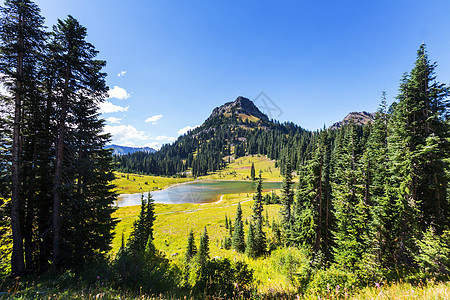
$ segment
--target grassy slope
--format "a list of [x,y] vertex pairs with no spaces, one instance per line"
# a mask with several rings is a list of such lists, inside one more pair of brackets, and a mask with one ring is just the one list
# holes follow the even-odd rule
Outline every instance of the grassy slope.
[[279,168],[275,168],[275,160],[269,160],[266,156],[260,155],[254,155],[239,158],[235,160],[232,157],[230,164],[228,164],[226,168],[218,171],[206,176],[202,176],[201,179],[233,180],[249,180],[251,176],[251,164],[254,163],[256,172],[256,176],[258,176],[260,169],[262,172],[262,177],[267,181],[282,181],[283,178],[281,177]]
[[[266,291],[270,288],[288,290],[293,288],[289,280],[271,265],[278,264],[273,260],[282,259],[286,251],[301,258],[302,254],[299,250],[279,250],[277,254],[267,258],[261,258],[257,260],[249,260],[245,255],[237,253],[233,250],[220,249],[222,239],[229,234],[225,226],[225,214],[234,221],[238,202],[241,202],[244,219],[250,218],[252,212],[251,207],[254,203],[251,199],[252,194],[235,194],[233,195],[225,195],[220,202],[199,205],[193,204],[156,204],[155,211],[157,215],[154,227],[155,233],[155,247],[164,252],[167,257],[179,262],[183,259],[188,235],[190,228],[194,231],[197,245],[200,236],[206,225],[210,239],[210,247],[211,257],[217,256],[243,260],[247,261],[255,271],[255,279],[261,283],[260,289]],[[113,215],[119,219],[113,244],[112,254],[116,254],[120,246],[122,231],[127,239],[132,229],[132,225],[140,210],[139,206],[119,208]],[[273,218],[277,220],[280,205],[266,205],[263,213],[265,217],[267,212],[271,226]],[[265,226],[265,231],[270,239],[273,233],[269,227]],[[244,225],[246,232],[249,225]]]

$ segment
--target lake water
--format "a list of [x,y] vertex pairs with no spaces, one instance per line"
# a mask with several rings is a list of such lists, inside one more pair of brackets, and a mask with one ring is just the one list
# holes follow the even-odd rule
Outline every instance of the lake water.
[[[152,196],[156,203],[174,204],[183,203],[206,203],[218,201],[222,195],[227,194],[248,193],[250,194],[255,192],[255,186],[256,182],[246,181],[211,181],[197,181],[176,185],[163,190],[151,192]],[[141,205],[141,193],[136,194],[125,194],[119,195],[116,203],[118,207],[137,205]],[[281,182],[263,182],[263,190],[268,191],[281,188]],[[144,193],[145,200],[147,197],[147,193]]]

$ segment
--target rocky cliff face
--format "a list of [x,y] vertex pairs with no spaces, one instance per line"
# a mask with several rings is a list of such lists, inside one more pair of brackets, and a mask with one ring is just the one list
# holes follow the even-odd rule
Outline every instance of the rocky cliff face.
[[363,111],[364,112],[352,112],[347,115],[343,120],[335,123],[331,126],[330,125],[330,129],[337,129],[353,121],[355,125],[365,125],[374,121],[375,114]]

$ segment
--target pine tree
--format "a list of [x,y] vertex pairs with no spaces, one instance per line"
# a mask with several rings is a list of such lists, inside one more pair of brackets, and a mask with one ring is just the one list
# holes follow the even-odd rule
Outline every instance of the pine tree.
[[186,261],[188,261],[188,262],[196,255],[197,251],[195,243],[195,239],[194,234],[192,228],[189,233],[187,247],[185,257],[186,255]]
[[254,163],[252,161],[251,170],[251,179],[254,181],[256,178]]
[[[23,136],[25,130],[22,117],[26,117],[30,113],[29,108],[35,105],[37,92],[36,76],[44,39],[43,22],[39,8],[32,2],[28,0],[7,0],[1,10],[2,16],[2,25],[0,31],[1,46],[0,57],[0,70],[5,76],[14,101],[14,115],[12,141],[11,168],[11,222],[13,241],[12,266],[12,274],[21,274],[25,271],[23,235],[24,225],[20,214],[24,209],[24,205],[21,201],[20,185],[22,180],[22,167],[21,158]],[[26,232],[32,228],[25,228]]]
[[293,220],[292,207],[294,199],[294,193],[292,187],[293,184],[291,162],[288,156],[285,165],[284,176],[281,194],[281,201],[282,207],[280,212],[281,214],[281,222],[283,239],[285,243],[288,243],[289,234]]
[[198,261],[201,266],[205,266],[207,262],[209,259],[209,238],[206,227],[205,225],[204,231],[200,239],[200,241],[198,253]]
[[364,196],[363,185],[360,181],[362,177],[360,173],[358,154],[356,148],[358,141],[355,125],[351,123],[340,131],[344,136],[342,142],[336,150],[337,154],[336,160],[337,160],[333,185],[334,206],[337,225],[336,232],[336,260],[340,263],[349,267],[354,268],[368,248],[368,234],[369,208],[364,201]]
[[247,244],[246,242],[245,252],[249,257],[253,258],[257,257],[257,247],[255,239],[254,230],[254,226],[253,222],[250,222],[249,227],[247,238]]
[[242,253],[245,251],[245,243],[243,223],[242,216],[242,211],[240,203],[238,203],[235,221],[234,224],[234,229],[232,239],[232,245],[235,250]]
[[128,246],[130,250],[137,251],[143,251],[149,236],[146,235],[146,225],[145,221],[146,217],[146,202],[142,193],[141,195],[141,199],[140,212],[137,220],[133,224],[133,229],[128,241]]
[[382,92],[382,101],[378,110],[375,115],[375,118],[364,156],[364,160],[367,167],[367,172],[365,176],[369,191],[366,195],[366,203],[372,204],[371,215],[372,222],[370,226],[373,243],[371,247],[376,257],[377,264],[387,267],[392,261],[392,253],[394,253],[390,237],[393,219],[392,206],[388,200],[386,192],[388,176],[388,161],[389,161],[387,144],[389,116],[387,110],[386,97],[386,93]]
[[141,208],[140,213],[137,220],[133,223],[133,230],[128,241],[129,249],[139,252],[143,252],[149,242],[152,243],[153,239],[153,226],[155,218],[154,213],[154,199],[153,201],[150,191],[145,201],[143,193],[141,196]]
[[228,229],[228,224],[229,226],[228,222],[228,219],[226,213],[225,215],[225,228]]
[[262,214],[263,210],[262,195],[262,178],[260,172],[256,187],[256,194],[254,197],[254,203],[252,208],[253,212],[252,217],[252,221],[250,226],[254,226],[253,235],[254,233],[254,256],[260,256],[264,254],[266,250],[266,237],[262,227],[263,227],[263,218]]
[[290,241],[295,245],[301,246],[312,251],[313,260],[319,252],[325,255],[326,261],[331,261],[332,256],[333,234],[332,236],[333,222],[333,217],[331,201],[330,168],[330,164],[331,150],[328,136],[328,132],[325,128],[320,134],[320,138],[317,145],[312,158],[303,168],[300,178],[296,193],[296,200],[294,210],[294,223],[292,228]]
[[449,104],[446,100],[448,93],[448,87],[436,81],[435,72],[436,64],[429,61],[426,51],[425,45],[421,45],[417,53],[417,59],[414,67],[410,74],[405,74],[401,83],[398,97],[393,109],[392,117],[389,126],[390,134],[388,138],[389,164],[390,173],[387,194],[389,201],[393,204],[392,219],[396,221],[392,226],[391,240],[394,245],[393,257],[392,261],[398,265],[402,264],[411,265],[415,246],[414,239],[419,237],[431,225],[438,235],[449,226],[449,205],[446,186],[447,182],[444,160],[449,156],[449,130],[447,121]]

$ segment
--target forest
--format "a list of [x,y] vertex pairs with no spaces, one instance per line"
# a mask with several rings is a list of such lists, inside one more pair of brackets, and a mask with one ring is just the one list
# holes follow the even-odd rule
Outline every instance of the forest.
[[[107,97],[106,75],[102,70],[107,63],[97,58],[99,52],[86,39],[88,30],[72,16],[58,20],[50,31],[46,28],[38,6],[30,0],[6,0],[1,8],[0,47],[0,79],[8,92],[0,97],[0,276],[0,295],[39,298],[40,292],[61,293],[57,298],[72,297],[89,298],[83,294],[89,291],[106,299],[146,297],[173,298],[287,299],[330,296],[330,284],[335,290],[333,299],[342,299],[373,282],[422,284],[429,281],[447,282],[450,270],[450,219],[449,166],[450,154],[449,87],[436,79],[437,64],[431,61],[424,43],[419,47],[413,69],[401,78],[395,102],[388,107],[384,91],[374,121],[366,125],[349,124],[337,129],[306,130],[295,124],[263,120],[252,122],[234,116],[212,116],[203,124],[152,154],[140,152],[115,157],[107,146],[111,136],[103,132],[104,121],[97,108]],[[207,225],[201,233],[190,230],[181,264],[175,263],[154,245],[155,204],[152,198],[143,196],[139,214],[128,238],[123,237],[118,253],[110,252],[117,221],[112,216],[116,209],[113,204],[117,197],[112,184],[115,171],[162,176],[197,177],[222,169],[234,158],[260,154],[275,161],[283,177],[283,185],[278,194],[262,192],[264,177],[252,164],[251,176],[255,183],[250,221],[244,220],[240,202],[236,208],[236,216],[224,219],[228,234],[222,238],[223,248],[243,254],[252,260],[273,255],[274,251],[298,248],[306,260],[301,271],[290,274],[296,283],[296,291],[277,291],[263,295],[256,290],[254,271],[246,261],[211,256]],[[270,227],[265,210],[268,204],[276,204],[280,212]]]

